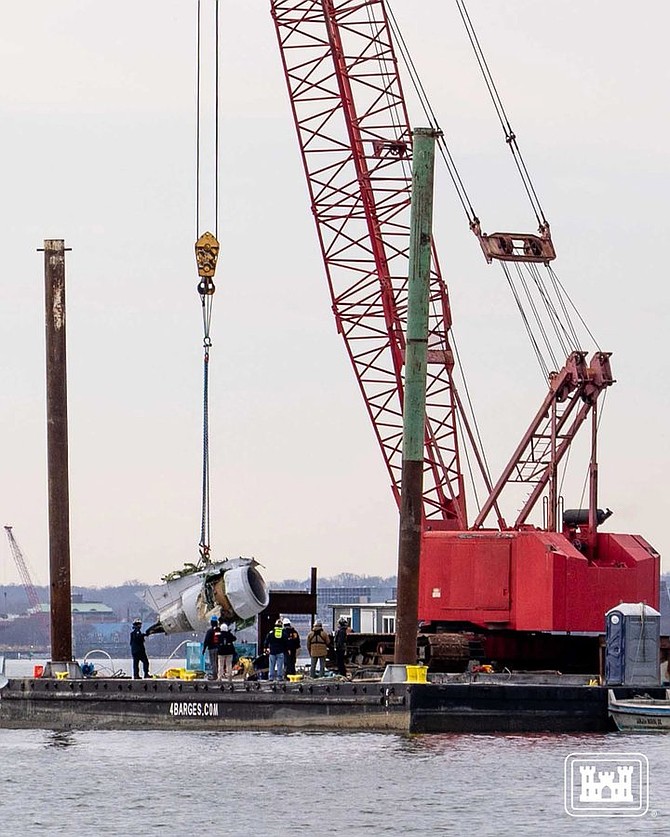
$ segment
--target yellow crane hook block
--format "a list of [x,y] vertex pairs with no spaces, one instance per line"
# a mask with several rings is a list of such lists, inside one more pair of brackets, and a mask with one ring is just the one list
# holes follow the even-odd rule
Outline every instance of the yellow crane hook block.
[[201,280],[198,285],[198,292],[202,295],[209,295],[214,293],[215,287],[212,280],[215,274],[220,245],[215,236],[209,232],[205,232],[198,239],[195,244],[195,251],[198,273]]

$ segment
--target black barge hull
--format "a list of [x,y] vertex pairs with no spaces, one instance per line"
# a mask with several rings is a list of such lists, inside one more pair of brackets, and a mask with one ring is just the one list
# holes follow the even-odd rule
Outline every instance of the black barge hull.
[[[232,685],[199,681],[106,679],[70,680],[30,679],[11,679],[0,692],[0,728],[96,729],[239,729],[384,731],[410,733],[594,732],[614,729],[608,716],[607,688],[598,686],[494,683],[438,684],[328,683],[302,684],[236,683]],[[618,697],[630,697],[640,690],[625,688],[616,690]]]

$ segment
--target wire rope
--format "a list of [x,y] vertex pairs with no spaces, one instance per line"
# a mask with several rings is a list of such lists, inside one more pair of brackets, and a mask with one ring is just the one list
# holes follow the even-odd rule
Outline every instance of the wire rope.
[[506,142],[509,146],[538,223],[543,226],[547,224],[540,202],[519,148],[515,132],[513,130],[480,43],[466,6],[464,0],[456,0],[456,3],[490,96],[504,132]]
[[200,130],[201,82],[201,0],[198,0],[197,5],[196,40],[196,135],[195,139],[196,147],[196,177],[195,220],[196,228],[195,232],[197,240],[200,234],[200,147],[201,143],[200,136]]
[[539,364],[544,376],[548,377],[549,371],[530,324],[525,310],[513,281],[507,263],[501,262],[502,268],[505,275],[523,321],[529,338]]
[[568,293],[553,270],[551,266],[548,266],[548,270],[553,279],[570,304],[570,305],[576,314],[579,320],[589,336],[593,341],[599,351],[602,351],[597,340],[587,325],[585,321]]
[[434,130],[439,131],[441,135],[438,139],[438,148],[446,167],[464,211],[470,223],[476,221],[477,217],[446,141],[444,134],[440,127],[435,113],[432,107],[406,42],[403,36],[389,2],[386,3],[390,26],[404,64],[425,115]]
[[[201,279],[198,285],[202,309],[203,339],[203,379],[201,518],[199,549],[201,565],[210,562],[210,487],[209,436],[209,384],[211,337],[212,303],[214,288],[212,278],[216,263],[215,255],[212,273],[200,273]],[[197,52],[196,77],[196,240],[201,238],[202,199],[203,193],[203,137],[205,121],[203,102],[203,3],[197,0],[196,46]],[[214,234],[218,254],[219,210],[220,100],[220,23],[219,0],[214,1],[214,82],[213,99],[214,132],[213,155],[214,173],[213,206],[207,214],[213,222]]]

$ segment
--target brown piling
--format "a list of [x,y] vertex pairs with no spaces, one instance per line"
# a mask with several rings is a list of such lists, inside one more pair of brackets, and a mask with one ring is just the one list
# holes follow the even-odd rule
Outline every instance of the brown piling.
[[46,357],[46,396],[47,418],[49,551],[50,577],[51,639],[51,662],[66,663],[72,661],[71,587],[70,570],[68,443],[66,352],[65,255],[64,240],[44,240],[45,287]]

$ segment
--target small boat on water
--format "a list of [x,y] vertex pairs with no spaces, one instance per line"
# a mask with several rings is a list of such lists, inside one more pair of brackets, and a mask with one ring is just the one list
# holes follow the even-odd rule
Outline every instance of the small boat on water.
[[670,690],[666,690],[666,699],[653,698],[647,695],[624,699],[616,699],[613,689],[608,691],[608,702],[609,714],[613,719],[619,731],[665,731],[670,732]]

